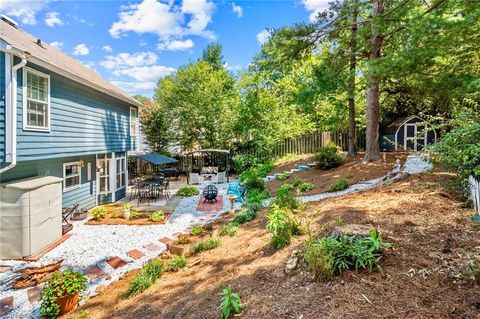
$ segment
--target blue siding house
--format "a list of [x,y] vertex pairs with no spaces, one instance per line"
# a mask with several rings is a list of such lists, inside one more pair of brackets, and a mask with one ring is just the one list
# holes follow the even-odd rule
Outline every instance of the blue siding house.
[[67,207],[78,203],[82,209],[87,209],[99,204],[114,202],[125,196],[128,182],[127,161],[127,152],[137,149],[138,139],[138,112],[141,104],[76,60],[18,28],[16,24],[3,17],[0,21],[0,184],[37,176],[55,176],[63,179],[62,206]]

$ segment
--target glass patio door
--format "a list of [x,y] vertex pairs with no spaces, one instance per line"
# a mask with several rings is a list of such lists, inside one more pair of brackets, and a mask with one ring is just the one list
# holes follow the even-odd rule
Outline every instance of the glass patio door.
[[110,160],[107,158],[100,158],[102,159],[97,159],[97,185],[98,195],[106,195],[110,192],[111,188],[110,181]]

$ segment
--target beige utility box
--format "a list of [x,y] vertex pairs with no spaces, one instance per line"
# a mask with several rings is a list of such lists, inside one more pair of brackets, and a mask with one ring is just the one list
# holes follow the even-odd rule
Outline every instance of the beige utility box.
[[57,177],[49,176],[44,177],[37,177],[6,183],[0,185],[0,259],[14,259],[28,257],[36,254],[62,237],[62,179]]

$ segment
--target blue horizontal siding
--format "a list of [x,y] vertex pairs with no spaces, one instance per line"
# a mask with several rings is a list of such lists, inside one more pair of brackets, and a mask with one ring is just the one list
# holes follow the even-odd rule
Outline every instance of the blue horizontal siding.
[[[62,193],[62,207],[68,207],[78,203],[82,209],[88,209],[94,207],[96,202],[96,183],[95,179],[96,175],[95,169],[96,165],[96,159],[94,155],[89,156],[60,158],[44,160],[40,160],[19,162],[15,167],[7,171],[0,176],[0,183],[8,182],[29,177],[40,176],[54,176],[63,178],[63,164],[65,163],[83,160],[84,166],[81,173],[81,187],[68,191]],[[89,162],[92,164],[91,181],[87,181],[87,171]]]
[[5,66],[5,53],[0,52],[0,163],[4,163],[6,155],[6,142],[5,119],[6,99]]
[[24,161],[91,154],[132,150],[136,148],[135,138],[130,138],[130,105],[124,102],[108,96],[97,91],[39,67],[29,64],[29,67],[50,75],[51,115],[50,132],[44,132],[23,130],[23,85],[22,72],[18,72],[18,92],[17,96],[18,108],[17,118],[18,134],[18,161]]

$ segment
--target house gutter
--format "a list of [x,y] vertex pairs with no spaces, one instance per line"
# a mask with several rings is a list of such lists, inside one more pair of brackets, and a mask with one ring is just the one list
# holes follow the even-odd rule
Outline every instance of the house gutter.
[[0,170],[0,174],[15,167],[17,163],[17,127],[16,123],[17,115],[17,100],[16,96],[17,90],[17,70],[26,65],[28,53],[15,49],[10,45],[6,45],[5,48],[1,48],[0,50],[9,55],[9,59],[13,62],[15,56],[18,56],[21,60],[19,63],[11,67],[10,86],[10,90],[6,92],[6,100],[7,104],[6,111],[8,111],[10,123],[6,122],[6,134],[9,139],[6,144],[10,146],[6,148],[6,156],[9,155],[10,159],[10,164]]

